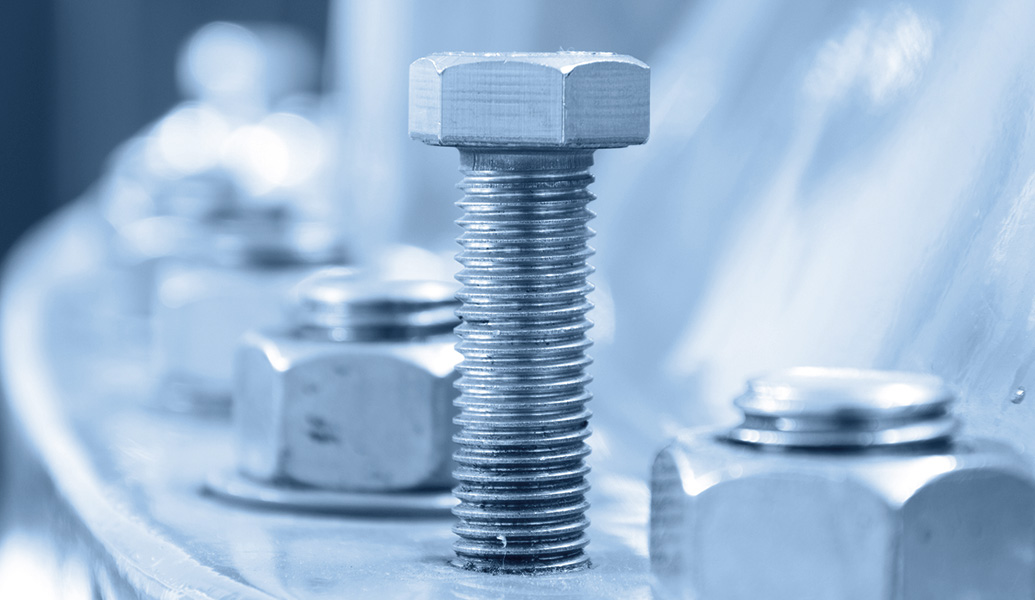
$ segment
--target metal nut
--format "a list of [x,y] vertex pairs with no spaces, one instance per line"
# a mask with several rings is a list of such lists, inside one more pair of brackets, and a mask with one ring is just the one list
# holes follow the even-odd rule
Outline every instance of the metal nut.
[[238,468],[245,475],[264,482],[302,484],[330,490],[365,492],[447,488],[451,486],[456,366],[460,359],[451,330],[457,323],[454,285],[436,282],[359,283],[318,275],[300,285],[290,322],[276,331],[252,332],[246,336],[237,355],[234,414],[238,443]]
[[153,332],[154,368],[159,387],[159,401],[167,407],[195,410],[225,411],[229,404],[232,385],[234,355],[241,337],[250,329],[278,321],[283,309],[284,299],[299,281],[331,264],[344,262],[343,252],[335,237],[324,226],[299,223],[278,228],[274,233],[217,229],[198,236],[197,257],[165,260],[158,267],[152,326]]
[[[943,427],[952,396],[936,379],[905,374],[813,369],[798,369],[753,381],[738,404],[748,414],[743,425],[729,431],[682,436],[659,454],[653,466],[650,546],[652,569],[662,590],[672,597],[721,599],[934,598],[1028,599],[1035,595],[1035,488],[1028,466],[1018,454],[996,441],[952,439],[952,427]],[[928,432],[910,439],[908,432]]]
[[644,143],[649,135],[649,67],[630,57],[606,53],[582,52],[512,53],[497,55],[458,53],[435,54],[415,61],[410,68],[410,105],[409,128],[412,137],[434,145],[593,148],[618,147]]
[[166,265],[160,272],[153,319],[155,360],[155,369],[161,386],[162,402],[170,406],[186,408],[228,403],[231,388],[234,354],[243,333],[263,323],[276,322],[282,310],[283,298],[300,279],[313,272],[313,266],[284,269],[268,270],[193,264]]

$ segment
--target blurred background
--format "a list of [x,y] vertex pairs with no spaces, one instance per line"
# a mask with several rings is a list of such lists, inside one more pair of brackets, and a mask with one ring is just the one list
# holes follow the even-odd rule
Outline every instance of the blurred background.
[[[5,3],[0,9],[0,70],[5,82],[0,88],[0,207],[0,252],[34,221],[84,192],[98,177],[109,154],[120,143],[163,114],[181,98],[175,75],[176,54],[190,33],[212,21],[273,22],[298,29],[324,54],[336,14],[337,26],[355,36],[335,42],[354,57],[359,53],[371,62],[370,70],[391,64],[405,75],[405,64],[425,53],[448,48],[475,50],[537,49],[547,51],[561,48],[604,49],[646,57],[671,33],[687,3],[670,0],[652,0],[633,8],[625,3],[591,1],[499,3],[490,7],[475,1],[453,0],[422,8],[416,2],[344,3],[334,11],[328,0],[191,0],[142,3],[131,0],[98,0],[88,3],[65,0],[44,0],[28,3]],[[349,73],[343,56],[336,71],[318,79],[318,89],[333,83],[337,76],[369,79],[369,73]],[[350,24],[354,19],[370,19],[362,25]],[[405,113],[394,117],[404,126]],[[406,103],[404,90],[396,105]]]
[[86,3],[69,0],[43,0],[29,3],[13,2],[0,6],[0,72],[5,83],[0,88],[0,202],[0,249],[6,250],[20,233],[43,215],[77,197],[96,180],[108,156],[117,145],[168,110],[180,98],[174,73],[177,52],[189,34],[205,23],[218,20],[272,21],[296,27],[322,47],[327,36],[327,1],[235,0],[140,3],[132,0],[102,0]]

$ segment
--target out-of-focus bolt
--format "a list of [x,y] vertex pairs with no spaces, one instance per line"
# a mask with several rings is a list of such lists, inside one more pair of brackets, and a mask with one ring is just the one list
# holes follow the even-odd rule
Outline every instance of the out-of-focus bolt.
[[453,347],[457,304],[454,284],[434,281],[396,281],[357,280],[349,273],[329,269],[300,283],[289,308],[288,321],[278,328],[249,332],[237,353],[234,416],[237,432],[239,470],[252,479],[273,484],[303,484],[325,490],[364,492],[446,489],[451,485],[454,424],[455,368],[460,358]]
[[1025,459],[1001,443],[955,436],[957,423],[949,411],[955,396],[937,377],[905,373],[838,369],[797,368],[753,380],[736,404],[744,413],[744,422],[731,430],[684,435],[661,452],[654,463],[651,486],[650,550],[652,568],[664,597],[795,600],[803,598],[969,598],[1028,599],[1035,596],[1035,483]]
[[346,253],[337,232],[319,223],[285,223],[259,224],[243,221],[197,228],[205,233],[198,234],[194,257],[164,261],[158,268],[152,320],[153,365],[159,405],[179,411],[202,413],[225,413],[230,405],[234,355],[241,336],[248,330],[277,320],[281,314],[283,299],[298,282],[326,267],[346,263]]
[[495,572],[538,572],[587,566],[585,528],[588,419],[587,330],[589,257],[590,183],[593,150],[645,143],[649,132],[649,67],[632,58],[605,53],[564,52],[509,54],[435,54],[410,65],[410,136],[433,145],[459,147],[463,190],[459,262],[463,265],[459,335],[461,407],[457,478],[456,564],[466,569]]
[[204,25],[189,37],[180,50],[177,62],[177,79],[182,93],[234,113],[262,114],[272,109],[276,103],[289,95],[313,90],[318,76],[318,54],[312,42],[296,29],[274,24],[241,24],[217,21]]

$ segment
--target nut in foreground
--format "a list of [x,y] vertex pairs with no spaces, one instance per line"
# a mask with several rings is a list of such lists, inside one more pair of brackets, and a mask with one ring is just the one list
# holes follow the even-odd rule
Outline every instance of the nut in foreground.
[[238,438],[238,467],[243,474],[263,482],[300,484],[338,491],[379,492],[449,488],[451,484],[455,368],[460,356],[454,351],[455,287],[449,283],[358,281],[331,272],[311,277],[298,286],[288,322],[277,329],[248,333],[237,355],[234,415]]
[[730,431],[686,435],[661,451],[653,466],[650,535],[651,565],[661,591],[670,597],[727,600],[960,598],[1032,599],[1035,593],[1035,485],[1026,462],[1010,448],[993,441],[956,437],[956,423],[948,411],[954,395],[936,378],[903,373],[798,368],[751,381],[747,392],[736,401],[745,414],[744,423]]

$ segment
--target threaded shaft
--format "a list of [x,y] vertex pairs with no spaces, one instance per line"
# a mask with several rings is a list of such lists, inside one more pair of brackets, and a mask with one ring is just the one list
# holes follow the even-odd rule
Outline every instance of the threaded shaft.
[[462,286],[458,350],[463,356],[458,383],[460,412],[455,495],[461,502],[453,511],[459,520],[453,530],[462,538],[455,543],[456,564],[467,569],[495,572],[536,572],[588,566],[585,510],[587,438],[590,434],[586,367],[591,363],[585,352],[589,345],[586,295],[593,287],[585,280],[593,269],[585,263],[592,251],[586,243],[593,233],[586,224],[595,215],[585,207],[594,197],[586,188],[591,182],[592,151],[549,152],[461,150],[462,188],[467,196],[457,204],[467,212],[458,222],[464,230],[459,239]]

